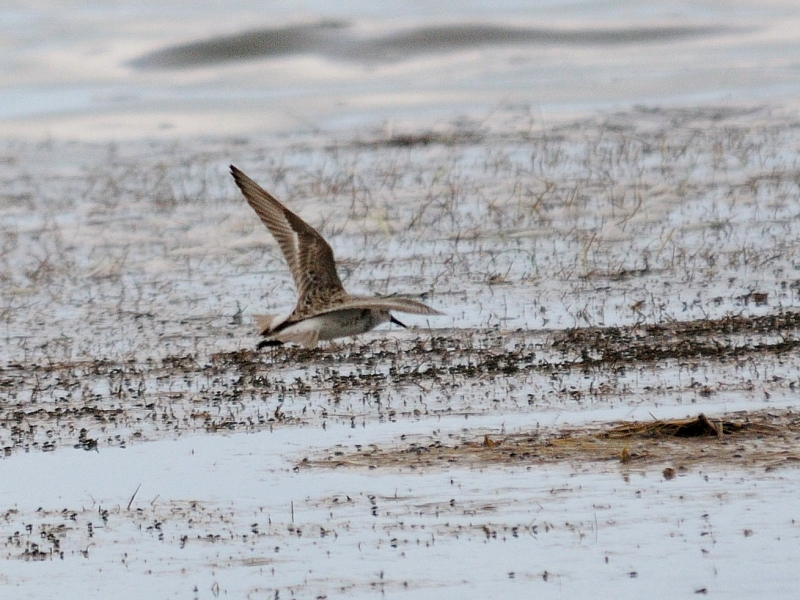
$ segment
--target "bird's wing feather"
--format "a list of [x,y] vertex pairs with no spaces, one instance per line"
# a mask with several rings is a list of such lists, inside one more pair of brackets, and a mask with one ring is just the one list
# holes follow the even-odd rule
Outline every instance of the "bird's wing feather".
[[344,299],[333,306],[327,307],[323,310],[316,312],[315,315],[344,310],[353,309],[374,309],[424,315],[441,315],[444,314],[419,301],[408,298],[400,297],[375,297],[349,296]]
[[321,306],[335,298],[346,295],[336,270],[334,255],[329,245],[317,231],[292,212],[235,166],[231,165],[231,174],[247,201],[279,244],[292,274],[298,294],[297,304],[294,312],[299,315],[309,312],[315,306]]

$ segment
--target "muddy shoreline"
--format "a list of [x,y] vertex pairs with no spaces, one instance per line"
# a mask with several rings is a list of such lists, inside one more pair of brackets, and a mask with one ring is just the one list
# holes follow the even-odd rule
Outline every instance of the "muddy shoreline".
[[[438,414],[460,414],[450,406],[424,407],[411,401],[383,404],[382,398],[402,398],[432,389],[450,398],[464,388],[490,388],[498,377],[507,385],[522,387],[531,379],[591,377],[607,382],[586,389],[562,389],[565,398],[575,402],[607,402],[621,391],[607,381],[629,373],[700,367],[701,361],[713,361],[734,370],[752,361],[779,360],[796,364],[800,313],[786,312],[781,314],[652,325],[531,332],[429,331],[425,338],[349,344],[338,350],[283,347],[267,351],[246,350],[213,354],[206,361],[193,355],[171,356],[143,363],[100,360],[69,363],[9,363],[0,372],[0,387],[10,392],[9,399],[29,389],[29,400],[24,403],[5,402],[0,410],[6,442],[3,448],[6,457],[19,450],[54,451],[59,445],[90,450],[185,434],[268,430],[278,426],[307,426],[349,418],[360,422],[405,419],[417,420]],[[780,378],[757,387],[750,381],[739,381],[739,390],[764,395],[794,392],[798,381]],[[734,389],[729,382],[715,386],[694,381],[670,391],[705,398]],[[108,384],[108,397],[90,394],[91,387]],[[475,415],[490,411],[489,407],[474,406],[464,412]],[[351,413],[341,407],[356,404],[362,399],[360,410]],[[204,382],[195,392],[186,381]],[[292,381],[283,374],[289,368],[295,376]],[[324,408],[308,408],[319,401]]]

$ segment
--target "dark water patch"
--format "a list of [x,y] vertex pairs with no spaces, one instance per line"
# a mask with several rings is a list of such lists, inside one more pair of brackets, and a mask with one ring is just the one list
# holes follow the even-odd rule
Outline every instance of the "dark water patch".
[[253,30],[165,48],[142,56],[128,63],[136,69],[171,69],[192,68],[245,60],[303,54],[317,54],[330,59],[365,62],[402,61],[421,54],[442,53],[487,46],[520,45],[617,46],[635,44],[667,42],[693,37],[700,37],[724,33],[727,28],[703,26],[632,27],[608,29],[583,28],[579,29],[525,28],[494,25],[466,24],[416,28],[374,37],[364,38],[352,34],[347,23],[326,21],[315,24]]
[[317,24],[255,30],[233,35],[213,38],[206,40],[168,47],[142,56],[130,62],[131,66],[141,69],[174,69],[200,67],[256,58],[271,58],[294,54],[322,52],[333,42],[332,36],[347,25],[340,22],[323,22]]
[[433,145],[452,146],[481,143],[485,136],[474,130],[461,128],[455,131],[443,132],[437,132],[429,131],[421,133],[409,133],[392,135],[391,137],[375,138],[362,141],[358,141],[353,145],[368,148],[408,148]]
[[718,28],[700,27],[641,27],[606,29],[569,29],[525,28],[485,25],[451,25],[453,26],[419,28],[368,41],[361,48],[357,46],[352,48],[351,58],[362,58],[366,60],[402,60],[417,54],[433,52],[447,52],[478,47],[506,45],[621,45],[659,42],[718,33]]

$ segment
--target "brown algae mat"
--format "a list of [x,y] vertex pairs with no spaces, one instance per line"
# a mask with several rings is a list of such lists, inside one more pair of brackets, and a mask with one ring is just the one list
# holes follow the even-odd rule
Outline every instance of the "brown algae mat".
[[769,470],[783,466],[800,465],[800,413],[789,410],[736,413],[717,420],[702,414],[686,419],[657,419],[647,422],[622,422],[577,428],[567,428],[552,432],[519,433],[507,435],[470,433],[451,444],[436,440],[425,443],[413,442],[389,448],[359,448],[354,452],[344,452],[338,449],[324,459],[304,460],[301,465],[335,467],[352,466],[373,468],[394,467],[415,469],[442,466],[476,466],[528,465],[558,463],[614,462],[627,465],[667,465],[663,471],[664,478],[670,479],[680,472],[700,463],[727,466],[765,468]]

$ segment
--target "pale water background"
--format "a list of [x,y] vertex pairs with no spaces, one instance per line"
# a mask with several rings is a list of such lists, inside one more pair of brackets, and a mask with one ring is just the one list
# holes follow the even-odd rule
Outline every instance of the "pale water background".
[[[308,468],[301,459],[389,448],[501,441],[507,433],[549,431],[595,423],[795,407],[800,356],[776,345],[795,341],[796,330],[730,336],[731,358],[624,362],[623,369],[533,368],[562,358],[552,339],[563,329],[766,315],[799,307],[798,120],[769,115],[796,112],[800,98],[800,2],[254,2],[44,2],[4,2],[0,14],[0,402],[0,448],[10,452],[0,463],[0,597],[5,598],[445,598],[800,598],[800,523],[796,451],[769,467],[707,462],[662,477],[663,464],[616,461],[414,469]],[[295,363],[279,354],[252,355],[252,378],[235,358],[257,343],[251,314],[289,308],[295,296],[283,259],[228,177],[230,161],[241,166],[326,234],[338,255],[348,289],[359,293],[432,292],[429,302],[447,315],[407,331],[384,329]],[[442,383],[438,369],[496,362],[512,350],[526,355],[519,368]],[[376,132],[425,132],[471,118],[459,134],[403,145],[376,143]],[[431,339],[438,347],[421,366],[411,349]],[[343,392],[335,383],[362,376],[365,382]],[[639,105],[666,109],[607,114]],[[392,378],[413,368],[423,379]],[[516,117],[537,127],[529,136]]]
[[[354,126],[435,123],[467,115],[480,118],[508,106],[529,108],[536,117],[552,119],[640,105],[768,104],[794,108],[800,98],[800,3],[789,1],[632,1],[553,0],[482,2],[268,2],[248,0],[198,3],[182,0],[81,2],[39,1],[5,3],[0,15],[0,135],[30,139],[46,137],[104,140],[159,136],[238,135],[260,131],[343,130]],[[158,51],[199,42],[212,43],[188,48],[192,58]]]

